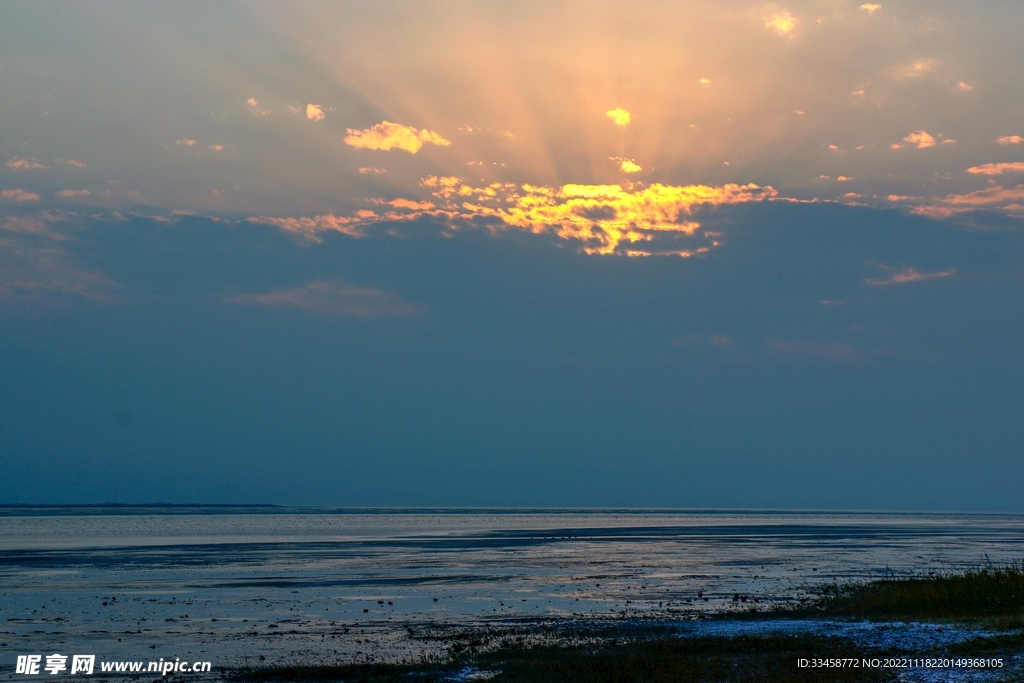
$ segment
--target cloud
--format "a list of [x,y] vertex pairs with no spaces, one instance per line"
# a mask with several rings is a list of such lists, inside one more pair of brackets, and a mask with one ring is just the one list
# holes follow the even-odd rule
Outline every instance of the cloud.
[[1011,135],[1007,136],[1000,136],[996,141],[1001,145],[1019,144],[1024,142],[1024,137],[1017,135]]
[[417,211],[429,211],[436,208],[432,202],[410,200],[408,199],[398,198],[387,202],[387,204],[396,208]]
[[29,159],[12,157],[6,164],[7,167],[16,170],[35,170],[46,169],[49,167],[35,159]]
[[620,171],[627,173],[636,173],[642,171],[642,167],[636,164],[634,160],[621,157],[610,157],[610,160],[618,162]]
[[907,78],[918,78],[927,73],[931,72],[935,65],[935,59],[919,59],[895,70],[894,77],[898,79]]
[[971,85],[963,81],[959,81],[955,87],[959,90],[963,92],[970,92],[974,89]]
[[287,308],[297,308],[315,314],[329,316],[335,315],[342,316],[374,317],[411,315],[421,312],[418,308],[404,301],[395,293],[369,288],[358,288],[339,280],[315,280],[301,287],[279,290],[257,295],[237,295],[227,299],[232,303]]
[[1013,188],[1006,188],[999,186],[995,186],[963,195],[949,195],[942,200],[944,203],[963,206],[979,206],[1024,200],[1024,183]]
[[968,172],[973,174],[996,175],[1008,172],[1024,172],[1024,162],[1002,162],[1000,163],[990,163],[968,168]]
[[386,169],[384,169],[373,167],[360,167],[357,171],[361,174],[373,174],[378,175],[386,173]]
[[120,287],[100,272],[87,270],[76,264],[74,256],[65,246],[72,238],[68,235],[69,215],[55,212],[42,212],[27,216],[7,216],[0,223],[0,301],[30,300],[34,304],[46,294],[71,295],[98,302],[118,300],[113,292]]
[[191,147],[197,144],[196,140],[192,139],[179,139],[175,141],[175,145],[182,146],[186,146]]
[[927,280],[943,278],[951,276],[955,274],[955,269],[944,271],[921,273],[912,268],[908,268],[894,273],[893,269],[885,266],[881,266],[885,270],[891,271],[891,274],[887,279],[879,280],[865,278],[865,282],[873,286],[887,286],[897,284],[903,284]]
[[698,84],[699,83],[703,85],[707,85],[711,83],[711,80],[705,77],[703,77],[698,80]]
[[636,186],[567,184],[559,188],[509,183],[496,183],[483,188],[474,188],[453,177],[431,177],[423,181],[424,186],[437,189],[432,194],[449,201],[441,208],[453,216],[497,218],[506,226],[540,234],[549,233],[580,244],[581,251],[591,254],[615,254],[631,256],[666,255],[692,256],[707,251],[718,244],[714,239],[687,249],[664,249],[659,245],[660,237],[693,237],[701,225],[688,217],[700,206],[760,201],[778,196],[774,188],[731,184],[717,187],[704,185],[674,186],[656,183],[645,187]]
[[86,161],[74,160],[68,159],[70,160],[66,160],[66,163],[77,168],[85,168],[87,165]]
[[270,112],[265,110],[260,107],[258,101],[254,98],[250,97],[246,102],[255,116],[266,116],[270,114]]
[[306,107],[306,116],[309,120],[316,121],[321,121],[325,119],[325,115],[321,106],[316,104],[309,103]]
[[842,175],[840,175],[835,179],[839,182],[844,182],[852,180],[853,178]]
[[825,344],[806,341],[788,341],[776,339],[770,339],[767,343],[768,350],[776,354],[795,360],[823,360],[833,362],[852,362],[858,360],[861,356],[860,351],[850,345],[842,343]]
[[860,5],[859,9],[863,10],[871,14],[882,8],[882,4],[870,3],[867,3]]
[[212,144],[207,147],[210,149],[217,152],[223,151],[224,147],[222,145],[218,144]]
[[923,130],[919,130],[910,134],[903,138],[905,142],[916,145],[920,149],[928,148],[933,146],[937,143],[935,137]]
[[92,193],[86,189],[66,189],[57,192],[56,196],[63,198],[68,198],[77,197],[88,196]]
[[314,241],[319,241],[318,232],[335,231],[354,237],[361,237],[365,234],[361,226],[370,217],[376,218],[376,213],[370,212],[358,212],[354,217],[339,217],[332,214],[312,217],[286,217],[282,218],[262,216],[246,219],[252,223],[273,225],[283,230],[301,235]]
[[606,114],[617,126],[624,127],[628,125],[631,121],[631,115],[629,111],[621,108],[615,108],[606,112]]
[[12,189],[0,191],[0,199],[18,202],[38,201],[40,197],[38,194],[26,191],[22,189]]
[[344,140],[346,144],[358,148],[376,150],[384,150],[399,149],[415,155],[426,143],[442,146],[448,146],[452,143],[435,131],[424,129],[417,129],[413,127],[387,121],[383,121],[365,130],[347,129],[348,134]]
[[792,37],[794,29],[796,28],[797,20],[788,10],[783,10],[779,12],[775,12],[767,18],[765,26],[775,32],[777,35],[785,37]]
[[805,112],[802,110],[797,109],[793,110],[794,115],[795,114],[801,116],[805,115]]
[[705,253],[718,245],[717,234],[698,232],[701,225],[690,217],[699,207],[769,200],[778,196],[772,187],[732,184],[721,186],[692,185],[686,186],[626,184],[629,189],[614,185],[564,185],[558,188],[514,183],[496,183],[476,188],[454,176],[430,176],[420,182],[440,201],[440,205],[408,199],[370,200],[373,204],[392,207],[384,212],[363,209],[350,216],[283,217],[251,217],[248,222],[272,225],[318,242],[323,231],[338,231],[357,238],[364,237],[372,226],[410,222],[427,217],[455,230],[483,226],[492,231],[519,230],[536,234],[549,234],[576,244],[582,252],[590,254],[632,256],[672,255],[686,257]]

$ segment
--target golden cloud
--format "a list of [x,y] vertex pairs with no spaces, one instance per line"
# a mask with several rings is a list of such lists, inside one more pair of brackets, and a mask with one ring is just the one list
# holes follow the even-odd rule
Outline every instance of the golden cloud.
[[867,3],[860,5],[859,9],[866,11],[868,14],[872,14],[876,11],[882,8],[882,4],[870,3]]
[[26,191],[22,189],[12,189],[0,191],[0,199],[20,202],[37,201],[41,198],[38,194]]
[[[773,198],[778,194],[772,187],[732,184],[718,187],[702,185],[678,186],[655,184],[644,187],[635,186],[567,184],[559,188],[536,186],[527,184],[497,183],[481,188],[474,188],[453,177],[431,177],[422,181],[425,187],[437,188],[433,195],[448,201],[443,208],[458,214],[499,219],[506,227],[522,229],[536,234],[553,233],[562,239],[579,242],[584,253],[641,256],[656,254],[688,256],[705,252],[710,248],[661,250],[651,244],[659,235],[693,236],[701,224],[688,219],[695,207],[756,201]],[[457,197],[462,199],[461,205],[451,201]]]
[[765,26],[774,31],[777,35],[787,37],[792,37],[794,28],[796,28],[797,20],[787,9],[780,12],[775,12],[767,18]]
[[936,142],[935,138],[924,130],[919,130],[910,134],[903,138],[905,142],[916,145],[920,149],[928,148],[934,146]]
[[1024,137],[1017,135],[1011,135],[1007,136],[1000,136],[996,141],[1001,145],[1019,144],[1024,142]]
[[634,160],[621,157],[610,157],[611,160],[618,162],[620,171],[627,173],[636,173],[642,171],[642,167],[636,164]]
[[310,120],[318,122],[325,119],[325,115],[321,106],[316,104],[309,103],[306,107],[306,117]]
[[[249,222],[272,225],[315,241],[326,231],[338,231],[357,238],[366,236],[368,227],[378,224],[407,222],[430,217],[456,230],[484,223],[493,231],[518,229],[535,234],[550,234],[577,244],[582,252],[590,254],[636,256],[669,255],[688,257],[707,252],[719,244],[712,233],[697,234],[701,224],[691,219],[692,213],[699,207],[769,200],[778,196],[774,188],[732,184],[721,186],[693,185],[685,186],[625,184],[628,186],[567,184],[558,188],[514,183],[496,183],[476,188],[456,176],[430,176],[420,183],[439,200],[439,204],[408,199],[370,200],[374,205],[391,207],[384,212],[362,209],[347,217],[330,215],[296,218],[252,217]],[[675,238],[695,238],[682,248]],[[667,248],[664,240],[672,242]]]
[[442,146],[448,146],[452,143],[435,131],[424,129],[417,129],[413,127],[387,121],[383,121],[365,130],[347,129],[348,134],[344,140],[346,144],[358,148],[387,151],[393,149],[399,149],[415,155],[426,143]]
[[1000,163],[990,163],[968,168],[968,172],[973,174],[996,175],[1008,172],[1024,172],[1024,162],[1002,162]]
[[606,114],[617,126],[624,127],[628,125],[631,121],[631,115],[629,111],[621,108],[616,108],[606,112]]

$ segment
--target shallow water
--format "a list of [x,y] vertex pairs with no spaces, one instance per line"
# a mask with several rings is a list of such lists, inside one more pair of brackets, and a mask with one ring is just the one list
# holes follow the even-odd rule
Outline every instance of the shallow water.
[[430,624],[464,625],[566,616],[692,618],[695,612],[747,609],[805,595],[808,587],[825,581],[877,577],[886,570],[901,573],[1015,560],[1024,555],[1024,515],[968,515],[686,511],[455,511],[256,508],[141,508],[26,510],[0,510],[0,644],[2,671],[13,671],[14,654],[79,649],[111,659],[174,657],[211,660],[218,668],[256,659],[322,661],[369,654],[385,660],[425,652],[434,646],[408,637],[407,628]]

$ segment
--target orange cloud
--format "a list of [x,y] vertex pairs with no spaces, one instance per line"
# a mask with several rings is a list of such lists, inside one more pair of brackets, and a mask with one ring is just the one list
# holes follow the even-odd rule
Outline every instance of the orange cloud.
[[797,19],[787,10],[783,10],[772,14],[767,18],[765,26],[774,31],[778,36],[791,37],[797,23]]
[[37,201],[41,198],[38,194],[26,191],[22,189],[12,189],[0,191],[0,199],[20,202]]
[[430,211],[437,207],[432,203],[425,201],[417,201],[399,198],[386,202],[390,205],[396,208],[417,211]]
[[629,111],[621,108],[616,108],[606,112],[606,114],[617,126],[624,127],[628,125],[631,121],[631,115]]
[[257,295],[237,295],[228,299],[232,303],[261,305],[273,307],[296,308],[315,314],[372,317],[418,314],[419,309],[407,303],[394,293],[370,288],[357,288],[340,281],[317,280],[300,287],[275,291]]
[[1007,136],[1000,136],[996,141],[1001,145],[1019,144],[1024,142],[1024,137],[1017,135],[1011,135]]
[[373,174],[378,175],[386,173],[386,169],[384,169],[373,167],[360,167],[357,171],[361,174]]
[[908,268],[901,271],[893,273],[887,279],[881,280],[877,280],[865,278],[865,282],[874,286],[887,286],[895,284],[902,284],[934,279],[949,277],[955,273],[955,269],[944,271],[925,273],[921,273],[912,268]]
[[56,192],[56,196],[63,198],[79,197],[83,196],[87,196],[91,194],[90,190],[85,189],[81,189],[77,190],[73,189],[67,189]]
[[1008,172],[1024,172],[1024,162],[1003,162],[1001,163],[992,163],[984,164],[980,166],[970,167],[967,172],[974,174],[996,175]]
[[905,142],[916,145],[920,149],[928,148],[934,146],[936,142],[935,138],[924,130],[919,130],[910,134],[903,138]]
[[959,90],[965,92],[970,92],[974,89],[971,85],[963,81],[959,81],[955,87]]
[[192,139],[180,139],[175,141],[175,144],[181,146],[186,146],[191,147],[197,144],[196,140]]
[[636,173],[642,171],[642,167],[636,164],[633,159],[628,159],[621,157],[610,157],[610,160],[618,162],[620,171],[627,173]]
[[310,120],[318,122],[325,119],[325,115],[321,106],[316,104],[309,103],[306,107],[306,117]]
[[347,129],[348,135],[344,140],[346,144],[358,148],[387,151],[393,149],[399,149],[415,155],[426,143],[442,146],[448,146],[452,143],[436,132],[425,129],[417,129],[413,127],[387,121],[383,121],[365,130]]
[[11,158],[6,164],[7,167],[16,170],[32,170],[47,169],[48,167],[44,164],[33,159],[17,158]]

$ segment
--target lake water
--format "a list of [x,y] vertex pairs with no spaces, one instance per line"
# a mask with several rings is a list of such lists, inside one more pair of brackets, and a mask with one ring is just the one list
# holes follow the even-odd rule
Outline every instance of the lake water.
[[1024,516],[1006,515],[620,510],[379,510],[272,508],[130,508],[40,509],[6,508],[0,514],[0,666],[12,672],[15,653],[78,650],[113,659],[176,657],[212,660],[218,668],[264,656],[268,661],[320,661],[371,654],[384,660],[421,653],[430,646],[407,635],[429,625],[465,626],[564,617],[691,619],[700,612],[755,608],[805,595],[809,587],[826,581],[878,577],[884,572],[920,572],[1015,560],[1024,556]]

